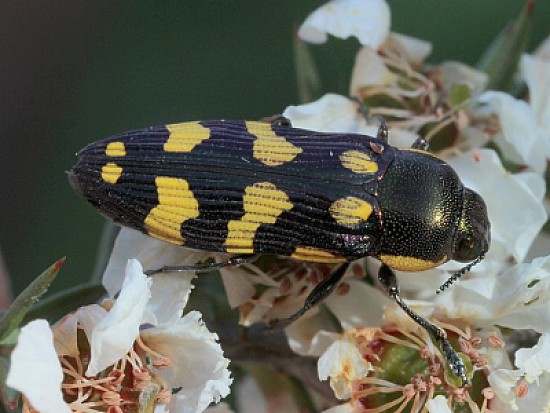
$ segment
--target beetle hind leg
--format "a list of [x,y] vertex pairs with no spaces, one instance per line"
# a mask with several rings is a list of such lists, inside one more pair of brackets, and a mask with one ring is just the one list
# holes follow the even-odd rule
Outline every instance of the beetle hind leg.
[[440,342],[441,350],[445,357],[454,375],[461,378],[463,386],[469,383],[466,373],[466,367],[448,340],[444,331],[413,311],[402,299],[399,293],[399,289],[396,276],[392,269],[385,265],[381,266],[378,276],[379,280],[388,294],[410,318],[434,336]]
[[325,279],[318,284],[310,293],[306,299],[302,307],[288,318],[280,319],[275,319],[270,322],[268,328],[271,329],[281,329],[287,327],[316,305],[320,303],[330,295],[338,285],[349,266],[348,262],[341,265],[335,270]]
[[257,257],[257,255],[249,254],[239,254],[230,258],[225,261],[219,262],[199,263],[191,265],[173,266],[164,266],[157,269],[144,271],[145,275],[149,276],[161,273],[195,271],[200,274],[209,272],[226,267],[237,267],[251,261]]

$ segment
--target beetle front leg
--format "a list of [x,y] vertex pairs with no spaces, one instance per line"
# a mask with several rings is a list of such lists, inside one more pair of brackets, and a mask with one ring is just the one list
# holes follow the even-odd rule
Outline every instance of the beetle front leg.
[[281,329],[286,327],[294,322],[310,309],[323,301],[332,293],[339,283],[349,266],[348,262],[341,265],[335,270],[324,280],[319,283],[311,292],[306,299],[303,305],[299,310],[289,317],[284,319],[274,319],[269,324],[269,329]]
[[448,340],[444,331],[413,311],[402,299],[399,293],[399,289],[396,276],[393,270],[384,263],[379,271],[378,277],[380,282],[388,294],[407,314],[414,321],[434,336],[441,344],[441,349],[454,375],[462,379],[463,386],[470,383],[466,376],[466,368],[462,361]]

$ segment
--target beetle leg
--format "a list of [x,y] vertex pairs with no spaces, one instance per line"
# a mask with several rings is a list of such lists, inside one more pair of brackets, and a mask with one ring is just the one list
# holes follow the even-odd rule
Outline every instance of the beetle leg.
[[355,96],[350,96],[349,99],[353,102],[358,104],[358,111],[363,117],[367,123],[368,123],[371,118],[369,111],[369,109],[365,104],[363,100]]
[[388,138],[389,136],[387,124],[383,118],[379,118],[381,123],[380,124],[379,129],[378,129],[376,138],[382,140],[386,142],[388,142]]
[[440,342],[441,350],[445,357],[454,375],[462,379],[463,386],[470,383],[466,376],[466,368],[462,361],[448,340],[444,331],[440,328],[431,323],[408,307],[400,296],[397,278],[393,270],[388,266],[383,264],[379,271],[378,278],[381,283],[388,294],[407,314],[414,321],[434,336]]
[[296,312],[288,318],[272,320],[269,324],[269,329],[281,329],[287,327],[299,318],[310,309],[324,300],[332,293],[339,283],[349,266],[348,262],[341,265],[335,270],[324,280],[317,285],[311,292],[306,299],[302,307]]
[[422,137],[418,136],[415,141],[412,145],[411,148],[414,149],[418,149],[426,151],[429,149],[429,145],[427,141]]
[[230,266],[237,267],[250,261],[257,257],[257,255],[245,254],[240,254],[232,257],[225,261],[208,263],[199,263],[191,265],[173,266],[166,266],[153,270],[144,271],[144,274],[148,276],[154,275],[160,273],[176,272],[191,271],[195,271],[200,274],[210,272],[222,268]]

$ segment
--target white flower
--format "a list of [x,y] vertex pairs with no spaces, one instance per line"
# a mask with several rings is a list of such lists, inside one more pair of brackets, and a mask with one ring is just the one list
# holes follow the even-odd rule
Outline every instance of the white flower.
[[343,39],[353,36],[357,38],[362,45],[367,45],[375,49],[381,45],[389,34],[390,22],[390,10],[385,0],[332,0],[314,11],[302,24],[298,32],[299,38],[312,43],[324,43],[327,39],[327,34]]
[[200,312],[192,311],[182,318],[175,324],[161,327],[142,330],[141,337],[145,345],[155,352],[167,357],[174,365],[170,368],[154,368],[155,372],[170,384],[171,388],[182,388],[174,396],[169,407],[178,412],[202,412],[210,403],[218,401],[229,394],[232,380],[228,368],[229,360],[223,358],[223,353],[220,346],[216,341],[218,337],[215,333],[211,333],[202,322]]
[[536,116],[539,126],[543,128],[546,132],[547,140],[550,133],[550,40],[549,36],[534,55],[524,54],[521,59],[520,64],[520,75],[527,84],[529,91],[529,103]]
[[542,175],[546,167],[546,161],[550,154],[549,143],[547,136],[550,129],[546,131],[538,125],[536,115],[531,106],[524,101],[519,100],[504,92],[489,91],[484,93],[479,97],[478,101],[485,104],[499,119],[501,131],[495,136],[494,141],[501,149],[505,157],[517,164],[530,166],[535,171]]
[[207,255],[204,251],[199,251],[193,250],[159,240],[129,228],[122,227],[117,237],[106,269],[103,276],[103,284],[112,298],[120,291],[124,277],[125,272],[125,268],[129,259],[138,259],[145,270],[154,270],[167,265],[173,266],[182,265],[195,264]]
[[522,348],[517,351],[515,357],[515,364],[518,368],[514,370],[508,369],[500,369],[493,372],[488,379],[492,387],[498,396],[500,400],[505,402],[515,410],[532,413],[544,413],[550,411],[550,334],[543,334],[536,345],[531,348]]
[[[146,277],[138,260],[129,260],[122,288],[117,300],[107,300],[102,304],[83,307],[65,317],[54,326],[54,339],[52,345],[47,348],[46,355],[57,363],[49,362],[52,384],[44,383],[44,388],[49,390],[53,386],[59,392],[68,386],[73,392],[80,390],[78,398],[68,404],[68,411],[80,411],[90,405],[118,406],[122,404],[138,404],[140,392],[149,389],[155,393],[158,405],[168,405],[168,410],[182,412],[203,412],[211,402],[217,402],[228,394],[232,380],[228,368],[229,360],[224,357],[216,334],[209,332],[202,321],[200,313],[193,311],[181,317],[192,287],[191,280],[195,275],[158,275],[151,278]],[[14,386],[25,394],[33,407],[38,408],[34,396],[37,383],[27,379],[27,384],[14,382]],[[21,353],[30,351],[27,335],[22,335],[20,351],[14,352],[13,376],[19,377]],[[89,343],[81,354],[81,338],[77,339],[79,329],[83,331]],[[38,343],[48,343],[48,339],[42,340],[34,339],[34,352]],[[63,373],[72,379],[70,383],[62,383]],[[118,392],[136,395],[135,400],[128,396],[122,398]],[[78,363],[67,362],[64,358],[79,359]],[[36,357],[31,359],[41,369]],[[57,357],[62,360],[62,374]],[[43,377],[37,373],[38,382],[42,382]],[[57,352],[52,355],[54,345]],[[172,389],[178,389],[173,396]],[[97,393],[101,402],[96,401]],[[26,371],[32,371],[27,365]],[[61,378],[56,374],[57,369]]]
[[400,48],[406,56],[406,59],[414,66],[418,66],[422,64],[427,57],[431,54],[432,48],[432,43],[424,40],[409,36],[393,32],[389,36],[388,41],[398,44]]
[[493,277],[477,277],[457,283],[435,300],[441,307],[441,311],[449,317],[475,320],[478,325],[489,323],[495,325],[516,329],[533,329],[541,333],[550,332],[550,256],[537,258],[531,263],[524,263],[513,266],[504,272]]
[[[212,401],[218,402],[221,397],[227,396],[232,379],[227,368],[230,361],[224,358],[220,345],[216,342],[217,335],[209,332],[200,319],[201,315],[197,312],[191,312],[180,318],[190,292],[190,281],[195,275],[172,274],[155,276],[152,283],[144,276],[141,266],[137,260],[131,260],[128,265],[124,284],[119,296],[109,313],[95,328],[91,336],[92,357],[90,364],[90,374],[100,371],[103,366],[113,363],[112,359],[131,350],[126,344],[137,339],[138,335],[149,349],[169,359],[172,365],[168,368],[156,369],[156,373],[164,378],[171,388],[182,388],[172,399],[171,405],[182,411],[202,412]],[[111,353],[117,348],[120,354],[94,359],[94,352],[96,348],[108,348]],[[138,331],[144,321],[154,323],[152,327]],[[147,317],[147,308],[152,316]],[[102,354],[99,350],[95,354]]]
[[358,110],[357,103],[346,97],[334,94],[327,94],[316,101],[306,104],[287,107],[283,113],[284,116],[291,120],[293,127],[313,130],[321,132],[350,133],[358,133],[376,135],[377,126],[368,126],[364,117]]
[[365,46],[360,49],[356,55],[355,62],[352,73],[350,88],[350,96],[358,96],[362,87],[376,85],[387,86],[395,84],[398,79],[397,75],[391,72],[384,62],[381,56],[371,47]]
[[89,339],[91,347],[91,356],[86,375],[93,376],[124,357],[131,347],[138,336],[146,305],[149,301],[152,281],[144,275],[140,264],[136,259],[128,262],[125,272],[126,276],[120,294],[110,311],[97,323],[91,332]]
[[[337,398],[342,400],[351,398],[355,382],[360,379],[363,379],[369,372],[374,370],[372,364],[363,358],[363,355],[359,352],[357,343],[354,335],[344,335],[342,338],[333,342],[318,360],[318,371],[319,379],[323,381],[331,377],[330,384]],[[371,340],[374,336],[374,332],[372,332]],[[367,331],[366,335],[370,335]]]
[[53,343],[53,334],[46,320],[35,320],[23,327],[20,332],[17,344],[11,356],[11,364],[7,379],[7,385],[23,393],[25,397],[34,408],[42,413],[57,413],[72,412],[65,402],[61,390],[61,384],[63,380],[63,373]]

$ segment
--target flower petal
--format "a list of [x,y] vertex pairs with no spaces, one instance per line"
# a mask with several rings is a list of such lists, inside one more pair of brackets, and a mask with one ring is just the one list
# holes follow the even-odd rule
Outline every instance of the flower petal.
[[539,125],[546,131],[546,137],[550,132],[550,61],[536,56],[527,55],[523,55],[520,64],[520,73],[527,85],[529,90],[529,103],[535,114]]
[[318,360],[318,375],[320,380],[325,380],[330,377],[330,384],[337,398],[343,400],[351,397],[354,380],[364,378],[373,368],[371,364],[363,358],[358,349],[356,344],[345,338],[334,342]]
[[432,43],[421,39],[393,32],[389,34],[389,39],[393,42],[398,43],[407,56],[407,60],[414,66],[420,66],[431,53],[432,49]]
[[66,356],[77,357],[80,353],[78,348],[77,335],[77,328],[81,328],[85,332],[87,337],[91,337],[91,333],[99,321],[104,318],[107,312],[103,307],[95,304],[81,307],[74,313],[69,314],[54,324],[52,328],[54,335],[54,345],[58,356]]
[[216,402],[229,394],[229,387],[232,381],[228,368],[229,360],[223,357],[223,352],[217,341],[217,335],[208,331],[201,319],[200,312],[192,311],[172,325],[151,328],[141,331],[141,337],[145,344],[153,350],[169,358],[173,364],[169,367],[155,370],[157,374],[165,379],[171,387],[182,389],[174,395],[171,405],[177,407],[175,411],[190,412],[202,412],[212,401]]
[[377,50],[389,34],[390,22],[390,10],[385,0],[332,0],[315,10],[302,24],[298,32],[298,36],[305,41],[312,43],[324,43],[327,39],[327,34],[343,39],[353,36],[357,38],[361,44],[370,46]]
[[[479,324],[486,323],[516,329],[526,329],[531,328],[541,332],[550,332],[550,256],[535,259],[532,263],[516,265],[497,277],[471,279],[458,283],[445,293],[445,297],[438,296],[435,300],[439,303],[444,310],[446,315],[454,318],[458,317],[468,319]],[[485,289],[490,290],[488,294]],[[491,287],[486,287],[487,283]]]
[[[531,244],[545,222],[547,218],[538,189],[534,193],[531,188],[526,186],[524,178],[518,179],[504,169],[496,153],[488,149],[480,149],[475,152],[464,154],[447,159],[457,172],[465,185],[479,193],[485,199],[491,224],[491,246],[486,261],[490,258],[491,251],[499,244],[506,248],[506,252],[518,262],[523,261]],[[534,176],[531,180],[543,180]],[[499,259],[503,264],[506,260]]]
[[60,363],[54,348],[52,332],[46,320],[36,320],[29,323],[21,329],[16,347],[11,355],[11,364],[7,379],[7,385],[23,393],[34,409],[43,413],[72,412],[64,401],[61,389],[63,375]]
[[549,154],[549,149],[545,131],[538,124],[535,113],[529,105],[524,101],[516,99],[510,95],[502,92],[489,91],[482,94],[479,98],[479,102],[487,104],[490,109],[498,116],[501,126],[501,132],[495,137],[494,141],[501,149],[505,157],[518,164],[530,166],[537,173],[542,174],[546,167],[546,160]]
[[341,336],[336,332],[338,328],[333,325],[333,318],[325,311],[318,311],[312,314],[308,314],[300,318],[285,329],[285,332],[290,348],[296,353],[303,356],[319,356],[323,354],[331,344]]
[[350,85],[350,96],[358,96],[362,88],[371,85],[389,85],[397,82],[397,78],[387,67],[382,59],[374,49],[368,46],[363,46],[358,52],[355,59]]
[[517,351],[515,355],[515,364],[517,368],[522,370],[523,376],[529,383],[536,381],[542,374],[550,374],[550,334],[543,334],[539,339],[538,343],[533,348],[522,348]]
[[485,89],[488,82],[488,76],[483,72],[477,70],[463,63],[452,61],[445,61],[439,65],[438,70],[440,71],[441,75],[440,81],[442,82],[442,89],[448,94],[453,86],[463,84],[468,86],[472,92],[472,96],[477,96]]
[[202,251],[193,250],[158,240],[134,230],[122,227],[116,240],[109,262],[103,276],[103,284],[112,298],[119,292],[123,282],[126,267],[128,260],[134,258],[139,260],[145,269],[156,269],[168,265],[182,265],[195,264],[209,254]]
[[449,403],[447,399],[442,395],[439,395],[434,398],[431,398],[425,403],[429,413],[452,413],[448,403]]
[[316,101],[307,104],[296,106],[290,106],[285,109],[283,115],[291,120],[294,127],[308,129],[323,132],[338,132],[343,133],[348,132],[375,135],[378,127],[371,127],[367,126],[365,119],[357,110],[357,104],[348,98],[340,95],[332,94],[327,94]]
[[[533,348],[522,348],[516,352],[516,359],[515,363],[518,368],[514,370],[506,369],[500,369],[493,372],[489,375],[488,379],[491,386],[500,400],[510,406],[515,410],[540,413],[547,412],[550,406],[550,369],[548,358],[550,350],[550,336],[544,333],[539,339],[538,343]],[[521,399],[517,397],[517,386],[524,380],[528,385],[528,390]]]
[[182,315],[193,286],[191,282],[196,276],[194,272],[189,273],[158,274],[152,277],[151,297],[147,305],[142,323],[149,323],[156,326],[161,325],[168,325],[176,323]]
[[141,265],[138,260],[129,260],[125,271],[126,275],[120,294],[110,311],[96,326],[93,330],[90,340],[91,350],[91,356],[90,363],[86,372],[87,376],[94,376],[123,357],[129,351],[138,335],[146,305],[150,297],[151,280],[144,275]]
[[392,302],[387,296],[379,290],[374,288],[361,280],[355,279],[350,279],[346,281],[350,286],[349,292],[343,296],[339,296],[335,294],[332,295],[324,302],[341,323],[343,329],[348,329],[356,327],[371,327],[378,326],[383,322],[384,308],[388,303]]

